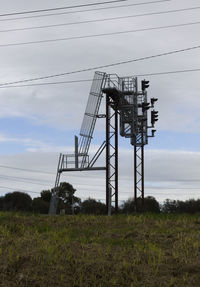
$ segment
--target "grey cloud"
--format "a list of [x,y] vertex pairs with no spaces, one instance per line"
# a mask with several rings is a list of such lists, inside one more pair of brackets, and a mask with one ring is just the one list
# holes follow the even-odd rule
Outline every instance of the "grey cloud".
[[[200,153],[196,152],[159,150],[147,150],[145,160],[146,164],[145,171],[145,195],[152,194],[159,200],[163,200],[165,198],[175,198],[173,197],[185,198],[198,197],[199,193],[198,189],[200,180],[199,175]],[[29,189],[33,191],[39,192],[43,189],[52,187],[55,179],[58,156],[60,154],[53,152],[33,152],[9,156],[3,155],[0,156],[1,161],[1,165],[10,166],[21,168],[48,171],[55,173],[51,175],[6,169],[1,168],[1,175],[10,173],[8,175],[31,178],[39,180],[46,180],[50,182],[46,187],[29,184],[13,182],[4,180],[1,184],[7,186],[15,188]],[[76,172],[74,173],[64,173],[61,178],[61,181],[64,180],[71,182],[77,190],[77,195],[84,198],[90,195],[97,198],[105,197],[105,172]],[[133,159],[133,150],[129,149],[120,149],[119,168],[119,191],[120,199],[125,199],[133,195]],[[104,157],[102,157],[97,165],[100,166],[104,164]],[[94,146],[91,150],[95,150]]]

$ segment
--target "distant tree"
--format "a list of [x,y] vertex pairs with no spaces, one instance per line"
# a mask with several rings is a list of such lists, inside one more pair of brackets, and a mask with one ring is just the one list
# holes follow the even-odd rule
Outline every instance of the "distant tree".
[[3,210],[4,206],[4,196],[1,196],[0,199],[0,210]]
[[159,213],[160,211],[160,207],[159,203],[155,198],[151,196],[148,196],[144,198],[144,211],[146,212],[150,212]]
[[[151,212],[158,213],[160,212],[160,208],[159,204],[154,197],[150,196],[144,198],[144,206],[142,206],[142,199],[140,198],[137,199],[137,211],[140,212]],[[126,201],[125,201],[121,207],[121,212],[127,214],[136,212],[136,208],[134,199],[132,198],[130,198]]]
[[41,195],[42,200],[44,200],[46,202],[50,202],[52,194],[53,193],[49,190],[44,190],[40,193]]
[[[58,198],[59,198],[58,202],[57,213],[59,214],[61,210],[65,210],[66,215],[67,214],[78,213],[79,211],[79,206],[81,201],[82,200],[74,195],[76,190],[75,190],[71,184],[66,182],[61,182],[58,188]],[[49,210],[50,200],[51,202],[52,193],[54,192],[54,188],[50,189],[52,190],[44,190],[40,193],[42,197],[38,197],[33,200],[33,211],[45,214],[47,214]]]
[[60,183],[58,194],[59,197],[58,212],[62,209],[64,209],[67,215],[68,214],[72,214],[73,212],[73,208],[81,203],[81,199],[77,197],[74,195],[76,191],[71,184],[66,182],[61,182],[63,183]]
[[81,213],[87,214],[91,214],[100,215],[106,214],[106,205],[100,202],[101,201],[97,201],[94,199],[88,198],[88,199],[82,202],[81,207]]
[[32,204],[32,209],[34,213],[48,214],[49,208],[49,202],[42,199],[42,197],[36,197],[38,198],[34,198]]
[[32,207],[32,198],[27,194],[22,192],[14,191],[16,192],[8,193],[6,194],[4,198],[4,209],[6,210],[23,211],[31,211]]
[[162,212],[167,213],[177,213],[178,210],[177,201],[175,200],[166,199],[164,202],[163,206],[162,207]]
[[196,199],[190,199],[185,201],[175,200],[171,200],[167,199],[164,203],[162,209],[163,212],[170,213],[191,213],[191,214],[195,213],[200,212],[200,199],[194,200]]
[[184,213],[182,212],[186,213],[190,213],[193,214],[199,212],[200,212],[200,199],[194,200],[196,199],[190,199],[183,202],[178,202],[179,212]]
[[124,202],[121,207],[121,209],[120,207],[122,213],[130,214],[131,213],[135,212],[135,203],[133,198],[129,198],[128,200],[124,201]]

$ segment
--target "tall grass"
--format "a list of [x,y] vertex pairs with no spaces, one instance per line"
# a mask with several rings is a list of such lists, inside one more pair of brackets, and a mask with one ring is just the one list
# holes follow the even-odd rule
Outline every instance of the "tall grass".
[[115,216],[111,217],[101,216],[35,216],[30,214],[0,213],[0,287],[28,286],[39,287],[53,287],[57,286],[62,287],[112,286],[155,287],[159,286],[166,287],[179,286],[196,287],[200,286],[200,215],[189,216],[185,215],[157,215],[151,214],[128,216]]

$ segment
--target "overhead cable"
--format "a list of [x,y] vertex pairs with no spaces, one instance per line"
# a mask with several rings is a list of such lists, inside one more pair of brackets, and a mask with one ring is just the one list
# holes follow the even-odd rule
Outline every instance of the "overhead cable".
[[28,82],[32,82],[34,81],[46,79],[58,77],[68,75],[76,74],[78,73],[91,71],[105,68],[112,67],[125,64],[141,61],[152,59],[169,55],[181,53],[194,50],[200,48],[200,45],[196,45],[198,46],[189,47],[162,53],[149,56],[142,57],[140,58],[132,59],[124,61],[108,64],[94,67],[86,68],[78,70],[49,75],[32,78],[21,80],[4,83],[1,83],[0,86],[5,86],[14,84],[18,84]]
[[33,182],[28,180],[23,180],[19,179],[15,178],[17,179],[10,177],[8,178],[4,176],[0,176],[1,179],[7,180],[11,181],[18,182],[26,183],[39,185],[44,186],[48,186],[52,184],[45,184],[37,182]]
[[136,76],[140,77],[147,76],[156,76],[160,75],[173,74],[183,73],[194,72],[200,71],[200,68],[196,69],[192,69],[180,70],[173,71],[161,72],[151,73],[137,74]]
[[[41,194],[41,192],[34,191],[18,188],[12,188],[5,186],[0,186],[0,189],[7,189],[13,191],[19,191],[29,193]],[[155,195],[172,195],[169,193],[147,193],[147,197],[149,195],[157,196]],[[90,197],[88,196],[89,197],[85,197],[79,196],[83,199],[87,199]],[[104,199],[100,199],[96,198],[96,200],[106,200]],[[186,195],[189,193],[184,193],[184,195]],[[174,194],[177,196],[180,194]],[[120,200],[121,202],[125,200]],[[193,194],[193,196],[195,195],[197,194]],[[189,188],[188,189],[189,191]],[[183,193],[182,194],[183,196]]]
[[62,41],[86,39],[91,38],[108,36],[119,35],[133,33],[139,32],[143,32],[157,30],[173,28],[181,27],[185,26],[198,25],[200,24],[200,20],[196,22],[184,23],[171,25],[161,26],[152,27],[139,29],[130,30],[113,32],[96,34],[87,35],[79,36],[68,37],[53,39],[39,40],[35,41],[21,42],[16,43],[0,44],[0,48],[17,46],[30,45],[35,44],[39,44],[57,42]]
[[0,165],[0,168],[12,169],[16,170],[25,171],[36,173],[40,173],[54,175],[56,174],[54,172],[39,170],[29,169],[14,167],[9,166],[5,165]]
[[[28,172],[33,173],[39,173],[49,175],[55,175],[55,172],[40,170],[31,169],[23,168],[16,167],[4,165],[0,165],[0,168],[11,169],[15,170]],[[82,176],[76,175],[74,175],[70,174],[70,177],[77,177],[75,178],[79,177],[82,178]]]
[[43,180],[39,179],[32,178],[22,177],[16,176],[4,175],[0,174],[0,178],[5,179],[11,179],[15,180],[13,179],[22,180],[29,181],[33,181],[45,184],[52,184],[52,181]]
[[108,1],[95,3],[91,3],[78,5],[69,6],[61,7],[50,8],[44,9],[40,9],[34,10],[24,11],[9,13],[0,14],[0,17],[11,16],[20,15],[29,14],[45,12],[55,11],[62,10],[78,8],[83,7],[93,6],[109,4],[120,2],[124,2],[128,0],[115,0],[113,1]]
[[74,22],[64,23],[55,24],[49,25],[33,26],[29,27],[19,28],[10,29],[0,30],[0,33],[11,32],[27,31],[32,30],[39,29],[52,28],[68,26],[74,25],[87,24],[99,22],[111,21],[118,20],[122,20],[132,18],[147,16],[158,15],[173,13],[182,12],[187,11],[200,9],[200,6],[196,7],[194,7],[182,9],[177,9],[173,10],[161,11],[148,13],[129,15],[125,16],[115,17],[106,18],[90,20]]
[[[92,79],[83,79],[79,80],[63,81],[51,82],[47,82],[32,84],[18,85],[4,86],[0,86],[0,89],[9,88],[16,88],[27,87],[42,86],[51,85],[68,84],[78,83],[87,82],[91,82],[94,80]],[[196,69],[188,69],[182,70],[168,71],[151,73],[135,74],[132,75],[136,77],[150,76],[154,76],[172,74],[185,73],[192,72],[196,72],[200,71],[200,68]]]
[[37,18],[44,17],[54,16],[70,14],[78,13],[89,12],[103,10],[113,9],[120,8],[124,8],[134,6],[145,5],[152,4],[156,4],[162,2],[168,2],[172,0],[157,0],[159,1],[142,2],[125,5],[111,6],[104,7],[92,9],[82,10],[75,11],[71,11],[59,13],[54,13],[46,14],[21,17],[13,18],[0,19],[0,21],[6,21],[21,20],[33,18]]
[[[0,86],[0,89],[5,88],[13,88],[22,87],[41,86],[50,85],[65,84],[71,84],[76,83],[87,82],[91,82],[94,80],[92,79],[82,79],[84,80],[79,80],[63,81],[55,82],[51,82],[32,84],[18,85],[4,86]],[[99,81],[98,79],[95,81]]]
[[[26,180],[21,182],[24,182],[36,184],[32,182],[29,181],[34,181],[40,183],[45,183],[50,185],[53,183],[49,181],[40,180],[42,179],[29,178],[23,177],[19,177],[4,175],[0,175],[0,178],[5,179],[9,179],[14,180],[16,179],[17,181],[22,180]],[[160,187],[156,186],[157,187],[151,186],[147,186],[144,188],[148,189],[159,190],[166,190],[164,189],[172,190],[190,190],[188,189],[195,190],[199,190],[200,188],[200,187],[162,187],[164,186]],[[86,186],[89,188],[91,188],[91,185],[79,183],[78,182],[75,186],[84,190],[88,190],[85,188],[81,188],[81,186]],[[95,183],[95,186],[102,187],[102,185],[96,185]],[[19,168],[8,167],[13,169],[17,169]],[[104,191],[98,190],[98,192],[102,192]],[[198,181],[200,181],[200,180],[195,180],[195,182]],[[125,193],[131,193],[129,192],[122,192]],[[52,174],[54,174],[53,172]],[[93,186],[92,187],[93,189]]]
[[12,188],[4,186],[0,186],[1,189],[6,189],[14,191],[18,191],[32,193],[40,194],[40,192],[33,191],[22,189],[16,188]]
[[[27,190],[16,188],[12,188],[4,186],[0,186],[1,189],[6,189],[14,191],[19,191],[29,193],[41,194],[41,192],[39,192]],[[90,197],[91,196],[85,197],[80,196],[80,198],[86,200],[84,199],[89,199]],[[96,198],[95,196],[95,200],[100,200],[105,201],[105,199]],[[119,200],[121,202],[125,200]]]

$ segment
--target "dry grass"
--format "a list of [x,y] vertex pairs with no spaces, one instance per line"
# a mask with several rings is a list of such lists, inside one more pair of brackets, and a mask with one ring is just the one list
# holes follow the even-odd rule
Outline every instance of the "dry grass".
[[23,215],[11,213],[0,213],[0,287],[7,287],[45,287],[76,287],[114,286],[147,287],[173,287],[177,286],[190,287],[200,287],[200,215],[193,216],[157,215],[117,216],[110,217],[98,216],[57,216],[53,217],[43,216]]

